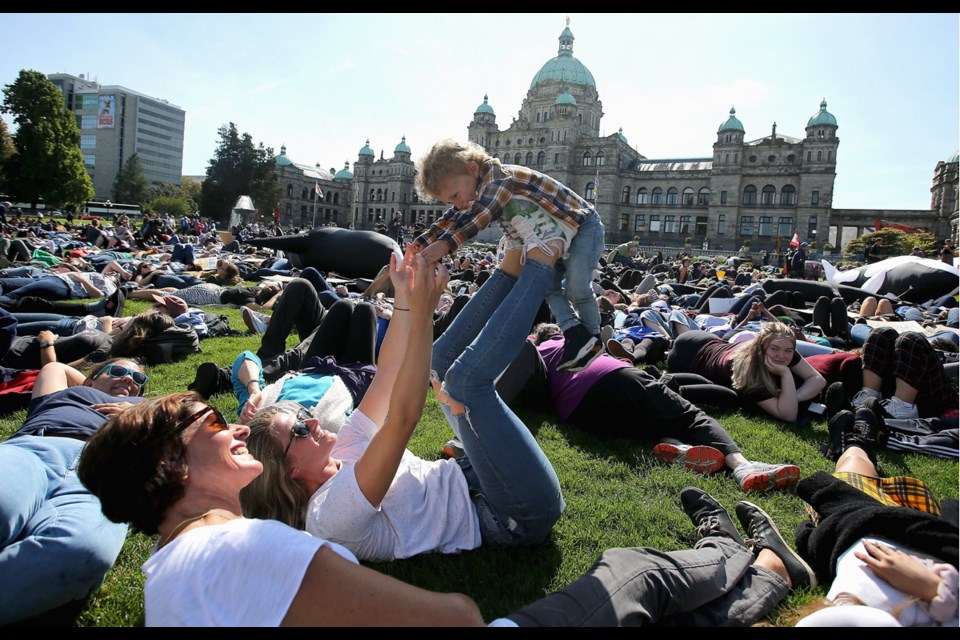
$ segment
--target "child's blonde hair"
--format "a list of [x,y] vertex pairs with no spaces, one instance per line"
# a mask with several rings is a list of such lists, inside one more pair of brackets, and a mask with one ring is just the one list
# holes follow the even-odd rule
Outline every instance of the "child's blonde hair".
[[741,393],[747,394],[765,391],[775,397],[779,397],[780,391],[772,375],[766,368],[764,351],[774,339],[788,339],[795,348],[796,342],[796,336],[791,328],[782,322],[764,322],[757,336],[751,340],[744,341],[744,345],[733,354],[732,380],[733,389]]
[[452,139],[446,139],[438,142],[432,147],[428,153],[420,158],[417,163],[417,173],[415,187],[420,197],[426,199],[437,199],[440,182],[451,176],[467,174],[467,164],[472,161],[480,165],[491,158],[484,148],[472,142],[465,142]]

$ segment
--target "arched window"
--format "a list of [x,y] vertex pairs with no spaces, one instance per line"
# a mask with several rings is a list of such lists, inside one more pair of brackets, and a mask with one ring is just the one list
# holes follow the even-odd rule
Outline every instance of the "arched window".
[[822,150],[818,150],[817,157],[817,161],[822,161]]
[[499,154],[497,153],[496,152],[493,156],[494,159],[499,159]]
[[771,205],[775,203],[776,195],[776,188],[772,185],[765,185],[762,190],[761,197],[761,204],[766,205]]
[[666,205],[676,205],[678,202],[678,190],[674,187],[670,187],[667,192],[667,196]]
[[709,203],[711,192],[709,188],[704,187],[700,189],[697,200],[697,204],[701,206],[705,206],[709,205]]
[[293,187],[292,184],[288,184],[286,189],[288,198],[292,198],[292,191]]
[[538,154],[537,159],[537,165],[541,165],[545,164],[545,160],[546,156],[544,151],[540,151]]
[[533,164],[533,159],[534,157],[532,152],[528,152],[526,155],[526,162],[527,166],[529,166]]
[[605,157],[603,153],[604,152],[598,152],[596,156],[596,166],[600,166],[604,165]]
[[333,204],[339,204],[339,192],[335,192],[333,195]]
[[648,193],[646,188],[639,188],[637,192],[637,205],[644,205],[648,204]]
[[583,154],[582,162],[582,166],[588,166],[592,165],[592,157],[591,153],[588,151]]
[[595,185],[592,181],[586,185],[584,198],[589,201],[593,201],[595,198],[594,189],[595,191]]
[[384,199],[384,193],[382,189],[377,189],[377,201],[383,201]]
[[796,205],[796,190],[794,186],[790,185],[785,185],[781,191],[780,202],[781,205],[789,206]]
[[520,165],[522,161],[522,156],[520,152],[516,152],[514,159],[514,164]]
[[651,205],[662,205],[662,189],[659,187],[652,189],[651,200]]
[[536,122],[539,123],[540,123],[541,119],[541,114],[538,112],[536,115]]
[[749,185],[744,188],[743,197],[743,205],[757,205],[757,188],[753,185]]
[[628,186],[624,186],[622,192],[622,202],[629,205],[630,200],[631,188]]
[[375,201],[376,198],[375,191],[372,187],[370,190],[369,197],[369,201]]
[[682,202],[684,206],[692,206],[694,203],[694,189],[688,187],[683,190],[682,195]]

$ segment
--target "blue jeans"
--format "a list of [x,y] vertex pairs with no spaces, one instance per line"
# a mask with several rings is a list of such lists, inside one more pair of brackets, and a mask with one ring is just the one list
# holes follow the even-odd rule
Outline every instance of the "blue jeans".
[[0,443],[0,467],[5,475],[0,485],[0,625],[22,620],[75,600],[81,600],[99,585],[119,554],[127,532],[127,525],[110,522],[102,513],[99,500],[83,487],[76,475],[76,469],[83,442],[72,438],[29,436],[20,436]]
[[162,274],[157,276],[154,282],[157,288],[165,288],[170,287],[178,289],[182,289],[204,283],[200,278],[190,274]]
[[13,314],[18,321],[17,330],[17,336],[36,336],[41,330],[48,330],[62,336],[72,335],[80,321],[78,317],[51,313],[18,313]]
[[461,462],[480,520],[482,540],[488,544],[537,544],[545,538],[565,507],[556,473],[528,429],[496,393],[495,380],[520,352],[553,274],[551,266],[529,258],[518,280],[498,269],[474,296],[434,346],[434,372],[444,383],[444,390],[467,411],[454,416],[448,405],[441,406],[454,432],[461,440],[469,462]]
[[182,264],[189,265],[193,264],[195,259],[194,249],[192,245],[188,244],[176,244],[173,249],[171,259],[172,262],[178,262]]
[[640,319],[647,322],[643,323],[651,329],[650,324],[658,325],[665,330],[670,338],[675,339],[679,334],[673,324],[683,325],[693,330],[701,330],[700,326],[682,310],[672,310],[670,314],[666,317],[658,311],[654,309],[648,309],[640,313]]
[[569,256],[557,262],[554,268],[554,277],[545,297],[560,328],[564,331],[580,323],[592,336],[600,333],[600,317],[599,310],[592,286],[593,271],[597,268],[600,257],[604,250],[604,226],[598,214],[594,210],[580,226],[569,247]]
[[5,295],[0,296],[0,300],[9,301],[27,296],[34,296],[52,300],[67,300],[72,298],[72,288],[61,279],[55,276],[46,276],[39,279],[25,278],[0,278],[0,287]]

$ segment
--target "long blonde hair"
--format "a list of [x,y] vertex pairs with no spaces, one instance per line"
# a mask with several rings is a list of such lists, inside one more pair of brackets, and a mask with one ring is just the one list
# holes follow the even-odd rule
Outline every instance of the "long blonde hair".
[[277,520],[298,529],[305,528],[305,510],[310,497],[304,487],[291,477],[284,455],[284,447],[275,435],[274,421],[277,414],[283,412],[296,412],[300,405],[290,401],[281,401],[259,411],[249,422],[250,433],[247,440],[248,451],[263,465],[263,472],[249,484],[241,490],[240,496],[244,514],[248,517]]
[[795,348],[796,344],[796,337],[790,327],[781,322],[764,322],[757,336],[751,340],[747,340],[733,355],[732,385],[735,390],[741,393],[748,394],[765,391],[775,397],[779,397],[780,389],[773,377],[765,365],[765,351],[771,342],[776,339],[788,339]]
[[469,162],[476,162],[479,166],[491,158],[484,148],[474,142],[465,142],[452,139],[446,139],[438,142],[417,162],[417,172],[415,186],[419,195],[426,199],[436,199],[442,181],[452,176],[467,174],[467,166]]

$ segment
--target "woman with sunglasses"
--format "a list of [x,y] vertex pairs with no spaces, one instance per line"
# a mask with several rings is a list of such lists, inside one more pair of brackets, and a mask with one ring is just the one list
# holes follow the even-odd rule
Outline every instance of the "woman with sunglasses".
[[[541,543],[565,508],[556,474],[528,429],[493,393],[491,401],[472,407],[485,436],[465,442],[466,456],[455,460],[428,461],[417,457],[405,448],[422,413],[431,360],[433,310],[447,282],[445,267],[436,277],[420,256],[409,254],[402,264],[391,258],[391,277],[396,293],[393,316],[382,346],[376,375],[358,407],[339,428],[298,413],[296,404],[277,404],[262,410],[250,421],[249,451],[264,465],[264,473],[242,492],[245,511],[255,517],[279,519],[321,538],[339,542],[363,560],[392,560],[429,552],[454,553],[487,545],[520,545]],[[418,265],[416,285],[411,288],[406,277],[407,265]]]
[[25,620],[59,607],[82,601],[100,584],[121,550],[127,527],[109,522],[102,513],[99,500],[85,489],[76,476],[77,462],[85,441],[111,416],[138,402],[148,379],[135,360],[115,359],[98,365],[88,376],[62,363],[47,364],[38,374],[22,428],[0,444],[0,469],[4,475],[0,487],[0,606],[0,625]]

